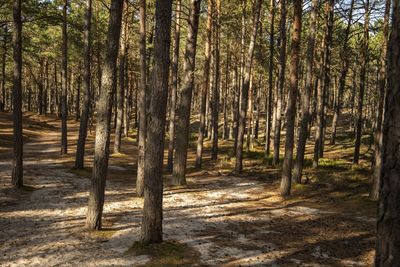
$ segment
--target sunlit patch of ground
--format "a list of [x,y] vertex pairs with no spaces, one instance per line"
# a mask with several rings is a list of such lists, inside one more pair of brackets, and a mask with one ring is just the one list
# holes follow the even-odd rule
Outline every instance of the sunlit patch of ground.
[[10,114],[0,113],[0,244],[0,266],[50,266],[67,264],[89,266],[176,266],[263,266],[267,265],[300,266],[372,266],[374,243],[374,219],[376,203],[368,199],[369,183],[371,179],[368,162],[368,146],[362,146],[363,157],[359,166],[351,165],[351,140],[340,135],[336,146],[326,146],[325,158],[320,161],[320,169],[311,169],[312,142],[308,143],[305,175],[309,178],[307,184],[293,186],[292,197],[282,198],[277,193],[280,175],[279,166],[267,166],[268,160],[264,160],[262,144],[246,154],[245,171],[240,174],[233,174],[234,158],[231,151],[232,141],[220,142],[220,156],[217,162],[209,161],[210,143],[206,143],[205,159],[202,171],[194,169],[195,143],[190,144],[188,182],[186,186],[175,187],[170,185],[170,174],[165,174],[164,211],[164,245],[146,246],[139,243],[142,201],[135,193],[136,160],[137,150],[134,135],[124,139],[121,153],[111,155],[104,210],[103,230],[98,232],[87,232],[84,227],[93,156],[94,137],[89,133],[84,170],[74,170],[74,157],[78,126],[73,120],[69,120],[69,155],[59,156],[60,126],[57,118],[26,114],[24,122],[25,150],[25,188],[17,191],[10,186],[10,171],[12,139],[12,121]]

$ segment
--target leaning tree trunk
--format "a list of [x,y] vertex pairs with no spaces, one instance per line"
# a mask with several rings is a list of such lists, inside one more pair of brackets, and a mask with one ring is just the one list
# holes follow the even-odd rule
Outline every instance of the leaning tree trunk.
[[67,48],[67,16],[68,0],[64,0],[63,13],[62,41],[62,79],[61,102],[61,154],[67,154],[67,145],[68,147],[67,138],[67,120],[68,112],[67,107],[68,109],[67,102],[67,88],[68,84],[67,73]]
[[90,114],[91,98],[91,29],[92,7],[92,0],[86,0],[86,6],[84,40],[84,59],[83,82],[84,91],[83,100],[83,107],[80,122],[79,135],[78,139],[76,156],[75,163],[75,168],[80,169],[84,169],[84,162],[85,146],[87,135],[89,118]]
[[202,163],[203,145],[203,141],[206,131],[206,119],[207,95],[209,90],[210,78],[210,72],[211,50],[212,23],[213,11],[213,0],[208,0],[207,6],[208,10],[207,11],[206,34],[205,53],[204,57],[203,78],[201,90],[200,113],[200,123],[197,143],[196,158],[196,168],[201,168]]
[[21,0],[14,0],[13,7],[13,35],[12,39],[13,47],[13,150],[12,173],[12,182],[13,186],[18,188],[23,186],[23,146],[22,123],[22,52],[22,32],[21,9]]
[[144,190],[145,162],[145,147],[146,143],[147,123],[147,114],[146,110],[147,102],[147,70],[146,47],[146,0],[140,0],[140,38],[139,42],[140,58],[140,81],[138,93],[138,112],[139,118],[138,141],[138,150],[137,173],[136,188],[136,192],[139,196],[143,196]]
[[157,243],[162,242],[162,208],[163,186],[162,172],[164,152],[164,141],[166,118],[166,110],[168,94],[168,81],[170,61],[170,46],[171,38],[170,33],[172,9],[172,0],[156,0],[155,5],[155,19],[154,64],[149,95],[150,105],[148,115],[148,124],[147,139],[145,155],[145,160],[144,201],[143,216],[141,228],[141,240],[146,243]]
[[383,28],[383,41],[381,55],[381,64],[379,72],[379,100],[377,109],[376,128],[374,143],[374,157],[373,172],[374,170],[373,181],[370,196],[372,199],[377,200],[379,196],[379,192],[381,176],[382,164],[382,123],[384,115],[383,112],[386,82],[386,61],[387,55],[388,33],[389,24],[390,8],[391,0],[386,0],[384,21]]
[[185,52],[183,83],[180,90],[181,100],[177,111],[176,138],[180,141],[176,143],[176,147],[173,170],[173,184],[178,185],[186,184],[186,178],[185,178],[187,159],[187,154],[189,139],[190,117],[192,94],[194,83],[194,78],[195,62],[197,39],[200,9],[200,4],[201,0],[191,0],[191,5],[189,19],[189,23],[187,40]]
[[358,165],[359,159],[361,142],[362,132],[363,113],[364,93],[366,85],[366,75],[369,56],[368,48],[369,44],[369,0],[367,0],[365,4],[364,33],[362,48],[362,60],[360,74],[360,80],[359,97],[357,114],[356,131],[356,136],[354,154],[353,163]]
[[251,70],[253,61],[253,57],[255,44],[258,28],[261,9],[262,4],[262,0],[258,0],[255,3],[254,15],[253,20],[253,27],[249,46],[246,59],[245,70],[244,69],[245,74],[242,89],[240,93],[240,102],[238,122],[237,142],[236,147],[236,155],[235,172],[241,172],[243,167],[242,163],[243,155],[244,135],[245,131],[246,119],[246,114],[248,106],[248,95],[249,91]]
[[111,126],[112,104],[113,96],[116,89],[116,63],[118,55],[121,26],[123,4],[124,0],[112,0],[111,5],[107,37],[106,54],[104,68],[102,74],[102,85],[99,98],[97,105],[97,115],[96,134],[92,177],[89,195],[88,208],[86,220],[86,226],[88,229],[99,230],[102,226],[102,216],[104,200],[106,180],[109,156],[110,130]]
[[170,110],[169,133],[168,155],[167,168],[168,171],[172,171],[173,165],[174,144],[175,140],[174,135],[175,137],[175,128],[176,106],[177,99],[178,81],[178,66],[179,62],[180,40],[180,28],[181,28],[180,24],[181,10],[181,0],[177,0],[175,27],[174,38],[174,45],[172,65],[172,83],[170,101]]
[[296,0],[293,2],[294,8],[294,17],[292,29],[291,53],[290,54],[291,58],[290,71],[290,84],[288,98],[288,104],[286,114],[287,125],[286,129],[285,150],[280,189],[281,195],[285,196],[290,195],[292,172],[293,149],[294,145],[294,133],[296,110],[296,104],[298,87],[299,77],[299,63],[302,20],[302,0]]
[[280,52],[279,52],[278,75],[279,73],[278,82],[278,86],[276,86],[276,105],[275,116],[274,139],[274,144],[273,165],[279,164],[281,131],[282,115],[282,97],[285,80],[286,60],[286,0],[280,0],[280,34],[278,42]]
[[383,130],[383,142],[382,179],[380,187],[380,196],[377,223],[377,235],[375,259],[375,266],[400,266],[400,230],[399,226],[400,216],[400,203],[399,199],[400,193],[400,185],[399,181],[400,173],[400,155],[399,151],[400,143],[400,127],[400,107],[399,103],[400,95],[400,84],[398,80],[400,76],[400,5],[399,1],[393,1],[392,21],[392,29],[388,52],[388,81]]
[[317,21],[316,16],[318,5],[318,0],[312,0],[312,7],[310,15],[310,25],[308,39],[308,43],[306,63],[306,75],[305,86],[304,91],[301,97],[302,104],[301,107],[301,118],[299,134],[297,149],[297,155],[296,161],[294,167],[293,178],[296,183],[301,183],[302,172],[304,165],[304,158],[306,142],[308,137],[309,133],[308,129],[310,120],[310,103],[312,91],[312,87],[314,55],[315,45],[316,29],[316,25]]

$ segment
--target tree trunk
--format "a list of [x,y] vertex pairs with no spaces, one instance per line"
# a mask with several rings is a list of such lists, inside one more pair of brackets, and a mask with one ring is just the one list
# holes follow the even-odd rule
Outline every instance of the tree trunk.
[[5,84],[6,78],[6,71],[5,73],[6,68],[6,64],[7,46],[7,28],[8,27],[4,26],[4,33],[3,46],[2,65],[2,78],[1,85],[2,99],[0,105],[0,110],[3,111],[5,110],[6,100]]
[[281,195],[285,196],[290,195],[292,172],[292,165],[294,142],[294,133],[296,109],[297,91],[298,91],[300,50],[302,21],[302,0],[296,0],[293,2],[294,8],[294,18],[292,32],[291,58],[290,71],[290,84],[288,96],[288,104],[286,114],[287,125],[286,129],[285,152],[280,189]]
[[156,10],[155,19],[154,62],[150,90],[150,101],[146,149],[145,156],[146,166],[145,164],[144,198],[143,218],[141,228],[141,240],[146,243],[157,243],[162,242],[162,208],[163,186],[162,172],[164,151],[164,141],[166,117],[166,109],[168,94],[168,82],[170,59],[170,46],[171,38],[170,33],[172,9],[172,0],[156,0],[155,5]]
[[400,133],[400,107],[399,103],[400,95],[400,84],[398,80],[400,76],[400,5],[399,1],[393,1],[392,20],[392,28],[388,51],[388,82],[385,108],[383,132],[383,142],[382,179],[380,187],[380,196],[377,220],[377,235],[375,259],[375,266],[400,266],[400,230],[399,226],[400,214],[400,203],[399,199],[400,193],[400,185],[399,181],[400,173],[400,155],[399,153],[400,141],[399,137]]
[[141,197],[144,193],[145,162],[146,137],[147,133],[147,98],[148,100],[147,91],[147,70],[146,47],[146,0],[140,0],[140,39],[139,43],[140,57],[140,81],[138,93],[138,114],[139,118],[138,141],[138,153],[137,172],[136,189],[136,193]]
[[208,8],[207,12],[206,35],[205,51],[204,56],[203,78],[201,90],[200,115],[200,123],[198,135],[196,155],[196,168],[201,168],[202,163],[203,145],[203,141],[206,131],[206,122],[207,118],[206,115],[207,99],[207,95],[209,90],[210,78],[210,71],[211,49],[212,23],[213,13],[213,0],[208,0],[207,7]]
[[389,26],[390,6],[391,2],[390,0],[386,0],[385,9],[384,21],[383,26],[383,41],[381,55],[381,64],[379,72],[378,80],[379,84],[379,100],[377,109],[376,128],[375,136],[374,141],[374,160],[373,169],[374,173],[372,186],[370,196],[372,199],[377,200],[379,196],[379,192],[381,176],[382,164],[382,124],[384,116],[383,112],[384,104],[385,93],[386,83],[386,63],[387,55],[388,33]]
[[106,54],[102,76],[102,86],[100,92],[99,100],[97,104],[97,115],[96,134],[92,178],[89,195],[88,208],[86,220],[86,226],[88,229],[99,230],[102,226],[102,216],[104,200],[106,180],[108,165],[109,153],[110,133],[112,109],[112,102],[114,93],[116,89],[116,63],[118,54],[121,26],[123,4],[124,0],[112,0],[111,3],[107,37]]
[[14,187],[18,188],[23,186],[23,146],[22,123],[22,52],[22,32],[21,9],[21,0],[14,0],[13,5],[13,35],[12,39],[13,47],[13,114],[13,150],[12,173],[12,183]]
[[369,42],[369,0],[364,3],[365,12],[364,25],[364,38],[362,46],[362,60],[360,74],[360,80],[359,97],[357,114],[356,131],[355,147],[354,154],[353,163],[358,165],[360,150],[362,133],[363,111],[364,95],[366,84],[366,77],[367,67],[369,59],[369,54],[368,50]]
[[84,162],[85,146],[88,128],[88,124],[89,120],[91,103],[91,30],[92,8],[92,0],[87,0],[86,3],[85,24],[84,37],[84,58],[83,83],[84,91],[82,112],[80,122],[79,135],[78,139],[76,156],[75,163],[75,168],[80,169],[84,169]]
[[177,0],[176,7],[176,17],[175,24],[174,41],[174,45],[172,65],[172,82],[170,108],[169,134],[168,155],[167,170],[172,172],[173,164],[173,159],[175,140],[175,126],[176,108],[178,85],[178,66],[179,62],[180,40],[180,30],[181,4],[181,0]]
[[67,154],[67,145],[68,147],[67,138],[67,120],[68,112],[67,107],[68,109],[67,102],[67,63],[68,65],[67,58],[67,30],[67,16],[68,0],[64,0],[63,13],[62,41],[62,79],[61,102],[61,154]]
[[[81,80],[81,76],[82,75],[78,74],[77,83],[77,92],[75,106],[75,120],[78,121],[79,121],[81,115],[80,108],[80,96]],[[47,92],[47,91],[48,90],[44,91]]]
[[314,55],[315,44],[316,30],[316,25],[317,21],[316,16],[318,5],[318,0],[312,0],[312,7],[310,15],[310,26],[309,30],[308,43],[306,63],[306,76],[305,87],[304,92],[301,98],[302,102],[301,109],[301,118],[299,134],[297,150],[297,156],[294,168],[293,178],[296,183],[301,183],[302,172],[304,165],[304,158],[306,142],[308,137],[309,133],[308,129],[310,121],[310,103],[312,91],[312,87]]
[[187,152],[189,140],[190,117],[192,94],[194,83],[195,58],[196,54],[197,37],[200,7],[200,0],[191,0],[187,41],[185,51],[183,82],[180,92],[181,98],[177,112],[176,137],[179,142],[176,143],[176,149],[173,170],[173,184],[178,185],[186,184],[186,180],[185,176],[187,159]]
[[253,21],[253,27],[249,46],[246,60],[245,69],[245,74],[242,89],[240,93],[240,102],[238,122],[237,144],[236,147],[236,157],[235,172],[241,172],[243,167],[242,163],[243,153],[243,145],[246,121],[246,114],[248,106],[248,95],[249,91],[251,70],[253,61],[253,56],[259,21],[262,3],[262,0],[258,0],[253,4],[255,4]]

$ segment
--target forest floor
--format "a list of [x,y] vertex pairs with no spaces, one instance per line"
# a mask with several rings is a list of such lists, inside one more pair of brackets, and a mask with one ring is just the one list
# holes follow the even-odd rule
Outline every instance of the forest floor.
[[111,154],[104,211],[104,230],[97,232],[84,231],[84,226],[93,149],[93,131],[89,136],[85,170],[79,171],[73,169],[78,123],[72,120],[68,123],[69,151],[67,156],[60,156],[60,126],[55,117],[38,116],[30,113],[24,115],[25,160],[24,189],[14,190],[10,185],[12,149],[12,119],[9,113],[0,113],[0,266],[224,266],[370,266],[373,262],[375,237],[375,217],[376,203],[368,199],[368,191],[371,178],[368,163],[368,149],[366,145],[362,150],[364,158],[359,166],[351,165],[352,143],[347,132],[342,131],[335,146],[326,145],[325,158],[317,170],[306,168],[309,184],[294,186],[291,197],[283,199],[278,194],[280,171],[265,164],[261,150],[247,153],[244,172],[238,176],[232,173],[234,161],[230,149],[232,142],[228,141],[220,142],[220,161],[214,162],[209,161],[209,150],[206,148],[204,169],[194,170],[194,145],[189,155],[188,186],[174,187],[169,184],[170,175],[165,173],[164,208],[164,237],[166,241],[162,245],[144,246],[137,242],[140,230],[142,200],[135,195],[136,157],[135,138],[124,138],[121,154]]

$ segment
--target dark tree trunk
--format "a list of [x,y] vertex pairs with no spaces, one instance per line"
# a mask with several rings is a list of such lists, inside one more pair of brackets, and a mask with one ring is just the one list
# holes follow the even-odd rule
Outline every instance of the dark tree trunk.
[[301,108],[301,118],[299,134],[297,150],[297,156],[294,168],[293,178],[296,183],[301,183],[302,172],[304,165],[304,158],[306,142],[308,137],[309,133],[308,129],[310,121],[310,103],[312,91],[312,87],[314,55],[315,44],[316,30],[316,25],[317,21],[316,16],[318,5],[318,0],[312,0],[312,7],[310,15],[310,25],[308,39],[308,43],[306,63],[306,76],[305,87],[304,92],[301,98],[302,103]]
[[21,9],[21,0],[14,0],[13,5],[13,35],[12,39],[13,47],[13,150],[12,173],[12,182],[13,186],[18,188],[23,186],[23,146],[22,123],[22,32]]
[[294,18],[292,32],[291,50],[290,54],[291,58],[290,71],[290,84],[288,96],[288,104],[286,114],[287,125],[286,130],[285,151],[280,189],[281,195],[285,196],[290,195],[292,172],[292,166],[294,142],[294,133],[296,110],[296,105],[299,76],[299,66],[302,20],[302,0],[296,0],[293,2],[294,8]]
[[80,123],[79,133],[75,163],[75,168],[80,169],[84,169],[84,162],[85,146],[88,128],[88,124],[89,120],[91,103],[91,29],[92,7],[92,0],[87,0],[86,3],[85,26],[84,35],[84,56],[83,85],[84,89],[83,102],[83,106]]
[[236,153],[236,157],[235,172],[241,172],[243,167],[242,163],[243,155],[243,151],[244,137],[246,121],[246,114],[248,106],[248,95],[249,91],[251,70],[252,66],[254,49],[255,45],[255,41],[257,34],[262,2],[262,0],[257,0],[255,3],[253,22],[253,27],[249,46],[246,60],[245,69],[245,74],[242,89],[240,93],[240,110],[238,120],[238,129],[237,138]]
[[145,163],[145,157],[147,126],[147,114],[146,110],[147,102],[147,70],[146,47],[146,0],[140,0],[140,39],[139,43],[140,57],[140,81],[138,93],[138,114],[139,118],[138,141],[138,155],[136,188],[136,192],[139,196],[143,196],[144,192]]
[[[80,104],[81,84],[81,76],[79,73],[77,80],[77,90],[75,106],[75,120],[78,121],[79,121],[81,115],[80,108]],[[47,91],[48,90],[44,91],[47,92]]]
[[105,190],[107,172],[109,155],[110,131],[111,124],[112,102],[114,93],[116,89],[116,76],[117,72],[116,63],[118,55],[121,26],[123,4],[124,0],[111,0],[110,14],[108,28],[105,62],[102,77],[102,86],[100,92],[99,100],[97,104],[97,115],[96,134],[92,177],[89,195],[88,208],[86,220],[86,226],[88,229],[99,230],[102,226],[102,218]]
[[382,164],[382,129],[384,101],[386,84],[386,65],[388,36],[390,9],[391,0],[386,0],[385,9],[384,21],[383,28],[383,41],[381,55],[381,64],[379,72],[379,100],[377,109],[376,128],[375,136],[374,141],[374,160],[373,169],[374,173],[372,186],[370,196],[372,199],[377,200],[379,196],[379,192],[381,176]]
[[399,103],[400,95],[400,85],[399,81],[400,73],[400,5],[399,1],[393,1],[392,22],[392,28],[388,51],[388,79],[387,94],[385,104],[385,110],[383,132],[383,142],[382,179],[380,187],[380,195],[377,222],[377,235],[375,259],[375,266],[400,266],[400,230],[399,226],[400,216],[400,203],[399,199],[400,193],[400,185],[399,181],[400,173],[400,155],[399,153],[400,141],[399,137],[400,133],[400,107]]
[[200,8],[200,0],[191,0],[187,41],[186,45],[184,65],[183,82],[180,92],[181,98],[177,112],[176,137],[179,142],[176,143],[176,147],[173,170],[173,184],[180,185],[186,184],[185,171],[186,173],[187,153],[189,140],[190,118],[191,103],[194,84],[195,59],[196,53],[197,37]]
[[67,78],[67,49],[67,16],[68,0],[64,0],[63,13],[62,39],[62,74],[61,107],[61,154],[67,154],[67,118],[68,114],[67,105],[67,85],[68,87]]
[[7,46],[7,26],[4,26],[3,48],[2,61],[2,78],[1,85],[2,99],[0,105],[0,110],[3,111],[5,110],[6,100],[5,84],[6,78],[6,71],[5,73],[6,68],[6,64]]
[[212,92],[212,98],[211,102],[212,104],[212,126],[213,130],[212,141],[212,147],[211,160],[217,160],[218,154],[218,134],[219,116],[220,84],[220,0],[215,0],[216,8],[216,16],[213,21],[214,25],[214,38],[215,42],[214,53],[214,64]]
[[201,168],[202,163],[203,145],[203,140],[206,133],[206,122],[207,118],[206,115],[207,101],[207,97],[209,89],[210,79],[210,72],[211,50],[212,23],[213,13],[213,0],[208,0],[207,7],[207,12],[206,35],[205,52],[204,57],[203,78],[201,90],[200,115],[200,123],[197,143],[196,160],[196,168]]
[[174,41],[174,45],[172,65],[172,83],[170,101],[170,110],[169,133],[168,155],[167,170],[172,172],[173,164],[173,160],[175,140],[175,126],[176,108],[178,85],[178,66],[179,62],[180,40],[180,30],[181,4],[181,0],[177,0],[176,7],[176,17],[175,24]]
[[150,102],[147,137],[145,160],[144,200],[143,217],[141,229],[141,240],[146,243],[157,243],[162,242],[163,238],[162,233],[162,208],[163,186],[162,172],[164,152],[164,141],[166,118],[166,109],[168,94],[168,81],[170,61],[170,46],[171,38],[170,33],[172,9],[172,0],[156,0],[155,5],[156,12],[155,17],[154,63],[149,95]]

